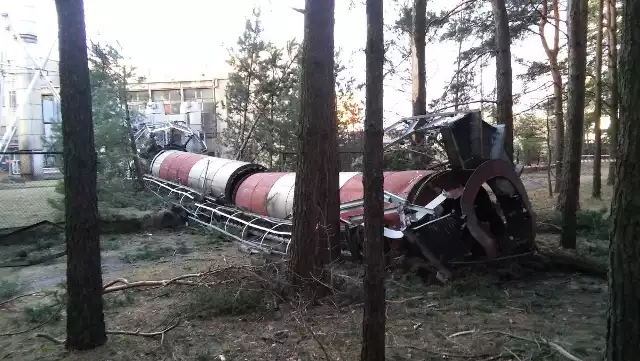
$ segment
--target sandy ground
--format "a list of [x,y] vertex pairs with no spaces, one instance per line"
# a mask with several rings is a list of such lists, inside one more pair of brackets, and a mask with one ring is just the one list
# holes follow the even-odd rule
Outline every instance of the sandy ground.
[[[361,269],[359,265],[347,263],[335,269],[344,284],[332,294],[313,305],[290,299],[283,301],[274,289],[250,275],[221,273],[205,287],[177,285],[123,291],[105,296],[105,319],[109,330],[158,331],[178,321],[178,326],[167,333],[163,339],[132,336],[111,335],[106,346],[88,352],[65,352],[63,347],[34,335],[39,332],[55,337],[64,337],[64,312],[59,320],[40,325],[38,316],[55,297],[27,297],[0,306],[0,360],[241,360],[357,360],[360,350],[362,312]],[[524,265],[507,262],[494,267],[477,266],[456,270],[456,280],[447,285],[429,284],[411,274],[396,272],[387,279],[387,356],[389,360],[504,360],[559,361],[565,358],[544,342],[550,340],[583,360],[598,360],[605,344],[607,281],[579,275],[550,273]],[[169,279],[176,276],[232,266],[262,265],[266,260],[239,251],[235,245],[200,231],[187,229],[174,232],[155,232],[102,237],[104,283],[121,278],[131,281]],[[0,281],[20,284],[19,293],[53,290],[65,280],[65,257],[37,266],[0,269]],[[554,200],[547,197],[545,175],[527,174],[522,176],[536,210],[549,210]],[[580,239],[578,253],[606,257],[607,241]],[[0,259],[10,259],[33,250],[31,246],[0,247]],[[608,204],[611,190],[605,186],[603,201],[583,199],[583,208],[598,208]],[[64,246],[58,241],[43,245],[40,239],[38,252],[55,252]],[[537,237],[540,244],[557,245],[557,236],[541,234]],[[277,273],[265,278],[271,286],[279,277]],[[589,194],[588,173],[581,194]],[[258,289],[258,299],[245,295]]]

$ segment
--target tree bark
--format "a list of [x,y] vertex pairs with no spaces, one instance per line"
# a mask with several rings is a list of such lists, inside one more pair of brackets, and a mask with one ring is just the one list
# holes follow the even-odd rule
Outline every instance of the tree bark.
[[617,72],[617,63],[618,59],[617,52],[617,19],[616,0],[607,0],[607,19],[608,41],[608,58],[609,78],[611,92],[610,101],[610,125],[608,129],[610,148],[610,159],[609,170],[607,180],[607,184],[612,185],[615,183],[616,173],[616,166],[615,164],[617,156],[618,140],[619,135],[618,126],[619,85],[619,80]]
[[[426,35],[426,0],[413,0],[411,55],[412,65],[412,70],[411,74],[412,80],[412,116],[418,116],[426,114]],[[418,150],[424,144],[424,133],[418,132],[412,136],[412,146],[419,152],[412,152],[412,158],[416,167],[425,166],[425,161]],[[427,119],[420,119],[417,126],[423,125]]]
[[576,214],[579,199],[580,177],[581,157],[583,138],[585,98],[586,55],[588,0],[569,0],[568,40],[569,52],[569,66],[567,120],[567,142],[563,154],[562,192],[558,194],[558,201],[557,208],[562,212],[562,224],[561,243],[564,248],[576,248]]
[[59,64],[64,162],[65,214],[65,223],[67,259],[67,331],[66,348],[81,350],[91,349],[104,344],[107,339],[105,329],[102,294],[102,282],[97,199],[97,157],[95,153],[90,84],[83,0],[56,0],[58,19],[60,60]]
[[551,108],[550,105],[550,97],[548,105],[547,103],[546,112],[547,112],[546,117],[546,142],[547,156],[549,165],[547,168],[547,182],[548,194],[550,198],[553,197],[553,190],[551,170],[551,161],[550,163],[551,155],[551,141],[550,143],[551,135],[551,130],[549,118],[549,113]]
[[511,52],[510,45],[509,24],[505,0],[491,0],[496,30],[496,71],[497,87],[496,91],[497,109],[497,123],[505,125],[505,149],[509,157],[513,162],[513,113]]
[[324,266],[330,261],[339,232],[339,208],[337,132],[337,117],[335,97],[334,56],[334,0],[306,0],[305,21],[305,35],[302,60],[300,125],[298,141],[297,173],[294,194],[293,225],[290,268],[292,277],[292,283],[296,286],[307,286],[306,291],[311,295],[319,295],[325,290],[319,281],[325,278]]
[[552,65],[553,76],[552,77],[554,85],[554,101],[555,135],[554,149],[555,167],[555,192],[561,192],[561,182],[563,166],[563,155],[565,140],[565,131],[563,101],[563,93],[562,89],[563,85],[563,81],[560,73],[560,69],[556,57],[555,65]]
[[542,6],[541,17],[539,25],[539,35],[544,49],[550,64],[550,70],[553,82],[554,96],[555,137],[554,152],[555,169],[556,175],[555,190],[557,193],[560,189],[560,183],[562,171],[562,160],[564,145],[564,130],[563,107],[563,93],[562,95],[563,82],[558,61],[560,30],[560,14],[558,0],[552,0],[552,6],[554,23],[553,24],[554,30],[553,47],[550,47],[545,35],[545,27],[549,22],[549,10],[547,1],[542,1]]
[[366,6],[367,14],[366,77],[366,107],[364,137],[364,166],[363,183],[364,191],[365,241],[364,254],[365,270],[364,283],[365,297],[363,323],[363,339],[361,357],[361,361],[385,361],[385,288],[384,281],[383,192],[383,79],[384,43],[383,0],[367,0]]
[[611,210],[613,221],[610,245],[609,298],[609,309],[606,353],[608,361],[640,360],[640,313],[637,308],[640,303],[640,260],[637,256],[640,252],[640,244],[637,239],[640,232],[639,212],[640,200],[637,195],[640,184],[640,104],[640,83],[638,79],[640,75],[640,28],[634,25],[640,23],[640,2],[627,0],[623,2],[622,18],[623,26],[621,38],[620,78],[620,87],[621,91],[618,157],[616,164],[616,180]]
[[604,6],[604,0],[599,0],[598,7],[598,15],[596,44],[595,83],[595,104],[594,115],[595,119],[594,126],[594,134],[595,138],[594,145],[593,183],[592,194],[594,198],[601,198],[601,163],[602,145],[601,124],[600,120],[601,116],[602,98],[602,70],[603,36]]

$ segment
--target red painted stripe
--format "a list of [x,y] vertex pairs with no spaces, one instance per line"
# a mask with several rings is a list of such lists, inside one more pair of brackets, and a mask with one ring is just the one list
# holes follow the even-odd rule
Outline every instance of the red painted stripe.
[[189,174],[193,166],[200,160],[206,157],[206,156],[191,153],[187,153],[180,157],[179,161],[176,165],[176,176],[180,181],[181,184],[188,186],[189,178]]
[[246,178],[239,186],[235,196],[235,204],[257,214],[263,215],[267,216],[267,204],[269,192],[278,179],[279,179],[288,173],[272,173],[260,173],[254,174]]

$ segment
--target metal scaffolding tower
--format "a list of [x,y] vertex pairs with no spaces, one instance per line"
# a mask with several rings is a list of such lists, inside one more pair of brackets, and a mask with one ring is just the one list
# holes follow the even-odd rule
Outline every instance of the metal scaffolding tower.
[[[42,98],[41,91],[44,84],[48,87],[55,100],[59,102],[60,98],[58,92],[50,78],[46,75],[45,71],[57,42],[52,43],[45,58],[39,64],[33,55],[38,43],[36,28],[36,5],[30,1],[24,1],[17,5],[13,14],[5,13],[0,14],[0,110],[0,122],[5,126],[5,130],[0,141],[0,155],[4,158],[13,139],[17,135],[20,154],[20,175],[36,178],[43,176],[44,160],[44,126],[42,116]],[[14,80],[10,83],[6,81],[10,78]],[[6,97],[11,94],[8,103]]]

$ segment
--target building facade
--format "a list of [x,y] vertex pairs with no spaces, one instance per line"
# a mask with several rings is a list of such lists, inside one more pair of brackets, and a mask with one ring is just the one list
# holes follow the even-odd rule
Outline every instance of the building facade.
[[140,116],[138,121],[150,124],[157,125],[172,121],[181,121],[199,135],[206,145],[211,154],[221,154],[222,150],[217,140],[226,127],[224,120],[226,116],[226,111],[221,105],[225,98],[226,79],[211,79],[209,80],[160,81],[138,83],[129,85],[129,106],[132,111]]

